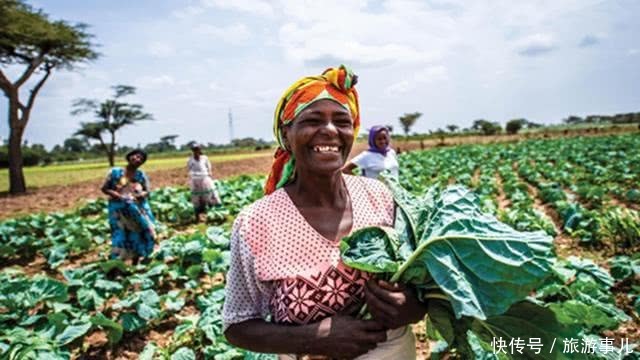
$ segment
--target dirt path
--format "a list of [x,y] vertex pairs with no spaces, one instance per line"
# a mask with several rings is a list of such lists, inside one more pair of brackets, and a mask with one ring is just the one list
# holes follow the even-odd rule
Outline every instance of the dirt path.
[[497,202],[499,211],[500,210],[505,210],[511,206],[511,202],[506,196],[503,186],[503,182],[502,178],[498,172],[496,171],[495,175],[496,183],[498,190],[498,194],[496,197]]

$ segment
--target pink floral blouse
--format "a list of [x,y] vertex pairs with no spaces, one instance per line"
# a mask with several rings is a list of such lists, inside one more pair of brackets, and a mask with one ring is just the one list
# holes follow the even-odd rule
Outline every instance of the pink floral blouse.
[[[231,266],[227,274],[226,297],[223,312],[224,327],[255,318],[269,319],[273,322],[284,324],[305,324],[319,321],[344,309],[353,303],[361,301],[367,274],[345,266],[340,259],[339,240],[328,239],[319,234],[304,218],[283,188],[259,200],[244,210],[237,218],[234,224],[231,241]],[[343,175],[351,198],[353,213],[352,232],[364,227],[377,225],[392,226],[394,217],[394,204],[390,191],[379,181],[362,177]]]

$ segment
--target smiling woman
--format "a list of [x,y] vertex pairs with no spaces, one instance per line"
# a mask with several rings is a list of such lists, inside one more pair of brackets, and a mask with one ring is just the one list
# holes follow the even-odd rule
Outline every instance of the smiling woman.
[[[357,78],[347,67],[330,68],[319,76],[302,78],[287,90],[276,108],[274,123],[274,133],[279,145],[265,189],[266,196],[245,209],[234,222],[231,244],[231,265],[227,275],[226,296],[223,314],[225,335],[234,345],[258,352],[277,353],[284,359],[292,359],[301,353],[336,358],[383,359],[415,359],[414,337],[407,325],[420,320],[427,311],[411,291],[396,285],[374,280],[369,274],[346,266],[340,258],[339,243],[342,238],[366,226],[393,226],[394,204],[390,192],[377,180],[344,175],[342,171],[359,127],[358,95],[354,87]],[[365,300],[374,319],[361,321],[352,315]]]
[[289,123],[283,128],[284,140],[285,145],[298,161],[297,170],[302,171],[325,173],[344,163],[344,159],[350,152],[354,138],[354,128],[349,111],[339,104],[331,100],[319,100],[299,114],[297,121]]

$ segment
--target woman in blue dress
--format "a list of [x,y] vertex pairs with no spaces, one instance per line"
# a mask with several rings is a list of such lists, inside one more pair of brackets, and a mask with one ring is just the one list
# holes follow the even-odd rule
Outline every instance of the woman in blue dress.
[[147,259],[153,251],[155,240],[155,219],[148,202],[149,190],[149,182],[147,176],[138,168],[147,160],[147,153],[137,148],[126,155],[127,164],[124,168],[114,167],[109,172],[101,191],[109,196],[108,209],[108,215],[111,232],[112,251],[111,257],[125,259],[131,258],[134,265],[138,263],[140,257]]

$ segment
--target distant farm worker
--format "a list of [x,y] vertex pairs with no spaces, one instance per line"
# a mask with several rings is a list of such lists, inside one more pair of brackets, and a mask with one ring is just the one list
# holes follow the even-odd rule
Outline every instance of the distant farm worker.
[[147,161],[147,153],[137,148],[126,155],[127,164],[124,168],[114,167],[109,172],[102,188],[102,192],[109,196],[108,209],[108,217],[111,230],[112,258],[131,259],[133,264],[137,264],[140,257],[148,259],[153,250],[155,242],[155,220],[148,201],[150,186],[147,176],[138,168]]
[[220,204],[220,200],[215,188],[215,185],[212,178],[212,169],[211,164],[207,156],[202,154],[202,147],[198,144],[194,144],[191,148],[192,154],[189,158],[187,164],[191,194],[191,200],[194,207],[195,217],[195,221],[199,223],[201,215],[205,214],[208,208]]
[[369,148],[351,159],[342,171],[350,175],[356,167],[361,169],[362,175],[371,178],[377,178],[383,171],[388,170],[393,177],[398,177],[398,163],[395,150],[390,147],[390,137],[389,128],[382,126],[374,126],[369,130],[368,141]]
[[[302,78],[288,88],[277,105],[274,118],[274,134],[279,146],[265,188],[266,196],[244,209],[234,222],[231,239],[231,262],[227,277],[223,320],[224,334],[231,344],[256,352],[280,354],[280,359],[295,359],[299,354],[335,358],[381,359],[415,359],[415,338],[408,325],[423,319],[426,309],[411,290],[398,285],[374,279],[370,274],[348,267],[341,261],[339,245],[342,238],[361,228],[369,226],[394,226],[394,202],[390,191],[377,180],[343,174],[342,169],[349,154],[360,123],[360,111],[355,87],[357,78],[348,67],[328,68],[322,75]],[[373,319],[367,320],[357,319],[353,314],[366,301]]]

